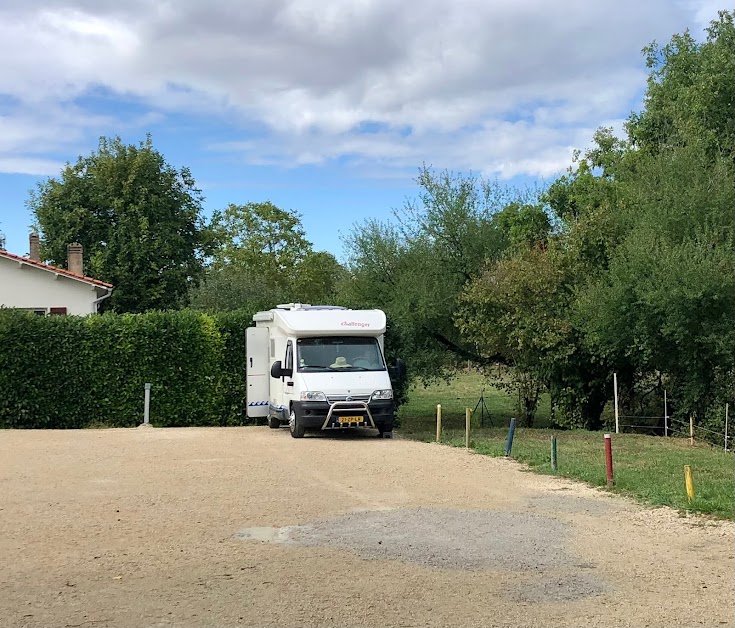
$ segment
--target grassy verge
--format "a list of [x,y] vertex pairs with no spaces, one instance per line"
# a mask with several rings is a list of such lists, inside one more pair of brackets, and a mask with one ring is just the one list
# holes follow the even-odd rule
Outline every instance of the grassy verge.
[[[628,434],[612,434],[615,486],[613,490],[652,505],[665,505],[685,511],[705,513],[724,519],[734,519],[735,457],[732,453],[704,444],[690,445],[688,439],[659,437]],[[402,436],[429,442],[435,439],[435,403],[442,403],[444,419],[443,441],[451,445],[464,447],[464,408],[469,405],[463,401],[469,391],[481,387],[481,377],[470,374],[461,376],[456,387],[444,386],[414,389],[410,403],[401,410],[402,426],[399,432]],[[557,431],[558,475],[584,481],[596,486],[606,486],[603,432],[571,431]],[[504,456],[508,419],[513,413],[513,399],[505,398],[506,413],[501,412],[503,392],[486,390],[485,397],[491,399],[491,415],[495,426],[481,428],[479,413],[473,414],[472,448],[479,453],[494,456]],[[537,472],[551,474],[550,453],[551,430],[517,428],[513,444],[512,457]],[[690,504],[686,496],[683,467],[687,464],[693,468],[695,497]],[[548,423],[548,410],[541,409],[538,423]],[[493,407],[498,409],[496,416],[492,411]]]

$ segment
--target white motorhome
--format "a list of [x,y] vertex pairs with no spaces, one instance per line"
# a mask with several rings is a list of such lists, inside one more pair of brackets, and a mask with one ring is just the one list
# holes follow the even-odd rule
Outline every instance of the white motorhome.
[[[249,418],[267,418],[269,427],[275,429],[287,423],[294,438],[302,438],[306,429],[328,430],[355,427],[377,428],[384,437],[392,436],[394,417],[393,391],[384,355],[385,313],[379,310],[354,310],[333,306],[315,306],[304,304],[288,304],[254,314],[255,327],[247,329],[247,412]],[[405,366],[399,362],[401,374]]]

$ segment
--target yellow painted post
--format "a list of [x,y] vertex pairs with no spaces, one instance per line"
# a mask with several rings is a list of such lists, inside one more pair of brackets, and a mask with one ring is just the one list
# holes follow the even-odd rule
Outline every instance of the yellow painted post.
[[441,404],[437,404],[437,417],[436,438],[436,442],[441,444],[442,440],[442,409]]
[[690,425],[690,445],[694,445],[694,432],[693,415],[690,415],[689,419]]
[[471,409],[466,407],[466,449],[469,449],[470,445],[470,433],[471,413]]
[[695,494],[694,493],[693,478],[691,469],[691,465],[684,465],[685,482],[688,501],[691,502],[694,498]]

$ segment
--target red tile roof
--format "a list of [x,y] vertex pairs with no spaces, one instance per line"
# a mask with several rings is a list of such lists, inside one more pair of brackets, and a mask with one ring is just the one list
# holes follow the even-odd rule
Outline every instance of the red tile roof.
[[26,257],[16,255],[0,249],[0,257],[2,257],[31,265],[42,269],[51,272],[89,283],[98,286],[108,288],[113,288],[112,284],[100,281],[92,278],[77,274],[61,268],[30,259]]

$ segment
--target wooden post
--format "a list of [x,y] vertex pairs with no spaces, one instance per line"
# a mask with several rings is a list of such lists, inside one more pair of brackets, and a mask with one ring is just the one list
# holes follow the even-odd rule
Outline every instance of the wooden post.
[[611,441],[611,435],[606,433],[604,437],[605,441],[605,447],[606,469],[607,483],[608,487],[612,487],[614,485],[613,468],[612,454]]
[[555,434],[551,436],[551,467],[553,472],[557,472],[557,439]]
[[692,473],[690,465],[684,465],[685,483],[688,500],[690,502],[694,499],[695,495],[694,493],[693,480]]
[[668,422],[667,399],[667,392],[664,388],[664,417],[665,423],[664,427],[665,431],[664,433],[665,437],[668,437]]
[[618,390],[617,375],[618,374],[614,373],[614,401],[615,423],[615,433],[619,433],[619,419],[618,396]]
[[690,427],[690,445],[694,445],[694,430],[693,415],[690,415],[689,419]]
[[437,415],[436,436],[436,442],[441,444],[442,440],[442,409],[441,404],[437,404],[437,411],[436,417]]
[[466,436],[465,440],[466,444],[466,449],[469,449],[470,445],[470,438],[471,416],[471,409],[466,407]]

